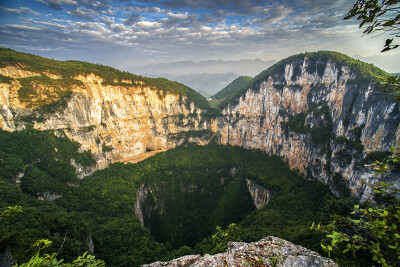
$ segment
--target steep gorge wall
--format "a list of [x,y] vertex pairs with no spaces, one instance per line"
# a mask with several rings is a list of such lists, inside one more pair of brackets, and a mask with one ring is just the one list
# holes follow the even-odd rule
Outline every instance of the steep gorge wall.
[[[17,66],[0,68],[0,74],[15,79],[10,82],[0,82],[0,128],[10,131],[20,130],[30,126],[42,130],[56,130],[59,135],[64,135],[80,143],[83,150],[91,150],[97,162],[97,167],[86,169],[73,162],[81,178],[105,167],[110,163],[151,151],[172,148],[186,140],[205,145],[211,138],[210,134],[189,136],[191,131],[212,130],[218,137],[219,143],[259,149],[284,157],[292,168],[297,168],[329,185],[336,194],[345,194],[346,187],[365,201],[372,193],[371,185],[377,181],[371,169],[364,167],[365,160],[372,151],[388,151],[390,147],[400,144],[400,105],[377,95],[374,85],[348,66],[332,59],[312,59],[305,57],[290,60],[248,88],[240,97],[236,103],[232,103],[223,109],[223,115],[210,121],[202,116],[203,112],[185,97],[163,92],[145,84],[141,81],[116,81],[124,85],[109,85],[100,77],[93,74],[79,75],[73,78],[80,82],[70,88],[71,93],[59,97],[59,88],[38,84],[34,86],[35,98],[21,98],[22,85],[18,79],[42,76],[55,81],[62,78],[49,72],[39,73],[31,72]],[[397,174],[389,177],[396,185],[400,185]],[[39,103],[48,103],[46,109],[39,107]]]
[[[260,149],[284,157],[292,168],[297,168],[330,185],[333,190],[339,194],[343,186],[350,188],[353,194],[357,195],[364,201],[372,195],[371,184],[377,181],[370,169],[364,167],[363,162],[368,153],[375,151],[389,151],[391,146],[400,145],[400,104],[377,95],[373,85],[357,79],[357,74],[348,67],[331,60],[312,62],[306,57],[301,60],[287,62],[282,70],[267,76],[254,86],[248,88],[240,97],[237,102],[229,105],[223,109],[224,116],[212,121],[211,130],[220,133],[220,143]],[[310,72],[310,64],[317,64],[322,73],[317,70]],[[399,174],[391,176],[394,183],[399,185]]]
[[[205,124],[200,115],[202,111],[185,97],[163,92],[147,86],[141,81],[134,82],[126,81],[126,86],[103,85],[103,79],[93,74],[75,76],[76,80],[82,82],[81,85],[73,85],[69,93],[44,108],[34,104],[45,102],[52,94],[56,98],[58,89],[39,84],[33,84],[37,96],[29,101],[21,101],[20,92],[22,86],[17,79],[9,83],[0,83],[0,127],[7,131],[21,130],[29,126],[41,130],[57,130],[59,134],[81,143],[81,150],[92,150],[98,165],[92,170],[84,170],[80,166],[76,166],[80,173],[81,178],[91,173],[96,169],[102,169],[112,162],[141,154],[147,151],[159,150],[175,147],[181,140],[177,138],[173,138],[177,133],[203,129]],[[46,75],[46,78],[55,80],[61,78],[54,75],[30,72],[14,67],[0,68],[0,74],[7,77],[22,78]],[[199,138],[194,140],[201,143],[208,141]]]

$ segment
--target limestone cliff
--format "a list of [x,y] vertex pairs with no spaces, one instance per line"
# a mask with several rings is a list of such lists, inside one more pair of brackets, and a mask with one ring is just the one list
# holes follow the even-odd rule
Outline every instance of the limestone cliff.
[[[95,157],[97,164],[96,168],[85,169],[72,162],[77,169],[79,178],[89,175],[97,169],[105,168],[109,163],[138,155],[145,152],[165,149],[174,147],[178,144],[182,143],[181,132],[189,133],[194,130],[205,129],[205,124],[200,115],[203,111],[188,97],[189,93],[195,94],[189,90],[186,95],[174,93],[175,88],[169,88],[162,90],[142,77],[132,75],[131,80],[115,79],[111,82],[106,81],[104,77],[91,73],[79,73],[67,78],[54,74],[52,70],[36,72],[20,63],[19,65],[6,65],[0,69],[0,125],[3,130],[13,131],[31,127],[42,130],[56,130],[59,134],[81,143],[81,150],[90,150]],[[191,138],[190,134],[186,134],[187,139],[192,142],[207,143],[210,137],[196,136]],[[184,86],[177,84],[167,81],[165,86]]]
[[247,187],[248,185],[249,192],[252,198],[253,202],[257,209],[261,208],[266,205],[269,201],[271,197],[271,192],[263,187],[259,185],[252,180],[250,179],[246,179]]
[[[349,188],[364,201],[371,196],[371,184],[376,181],[370,169],[364,167],[365,160],[369,153],[376,151],[389,151],[391,146],[400,145],[400,104],[376,94],[377,88],[377,79],[383,72],[372,66],[352,60],[338,53],[321,52],[294,56],[280,62],[258,76],[222,109],[224,116],[212,121],[211,130],[221,133],[220,143],[260,149],[270,153],[282,156],[287,160],[292,168],[297,168],[329,185],[338,194],[343,194],[344,188]],[[398,175],[391,175],[394,182],[399,183]]]
[[252,266],[252,260],[260,260],[265,264],[272,264],[272,258],[275,257],[278,259],[278,267],[290,267],[294,266],[305,267],[334,267],[339,266],[330,259],[322,257],[318,254],[305,248],[276,237],[270,236],[253,243],[231,242],[228,243],[228,248],[226,252],[214,255],[189,255],[167,262],[157,262],[146,265],[142,265],[143,267],[180,266],[202,267],[209,266]]
[[[339,195],[346,194],[347,187],[362,200],[368,199],[372,194],[371,185],[377,181],[370,169],[363,166],[375,151],[388,151],[390,147],[400,144],[400,105],[375,92],[380,85],[376,82],[386,74],[377,68],[333,52],[319,52],[293,56],[279,62],[256,77],[225,103],[221,116],[210,120],[203,115],[206,109],[197,103],[192,91],[175,82],[153,80],[93,64],[78,62],[39,61],[43,58],[24,55],[26,62],[0,62],[0,128],[11,131],[32,127],[43,130],[54,130],[80,143],[82,150],[91,150],[97,161],[97,167],[88,169],[71,162],[77,169],[79,178],[92,174],[95,170],[105,168],[109,163],[136,156],[145,152],[162,150],[174,147],[188,141],[204,145],[216,136],[219,143],[260,149],[284,157],[292,168],[298,168],[309,177],[315,177],[328,185]],[[398,174],[387,177],[399,185]],[[67,68],[75,69],[65,74]]]

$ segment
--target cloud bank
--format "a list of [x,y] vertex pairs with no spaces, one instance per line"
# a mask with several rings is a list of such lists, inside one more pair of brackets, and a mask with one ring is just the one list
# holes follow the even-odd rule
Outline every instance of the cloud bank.
[[265,59],[280,59],[295,53],[320,50],[334,50],[352,55],[367,57],[377,55],[384,41],[384,37],[372,38],[362,37],[355,21],[344,21],[343,18],[354,3],[346,0],[331,1],[323,0],[283,1],[241,0],[163,0],[138,0],[134,1],[122,0],[107,1],[103,0],[33,0],[8,1],[0,0],[0,45],[57,59],[75,59],[101,63],[119,67],[192,60],[197,61],[212,59],[216,60]]

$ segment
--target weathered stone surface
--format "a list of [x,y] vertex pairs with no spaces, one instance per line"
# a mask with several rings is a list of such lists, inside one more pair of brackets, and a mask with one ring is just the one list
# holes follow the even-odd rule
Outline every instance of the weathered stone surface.
[[0,267],[10,267],[16,264],[16,262],[13,258],[8,248],[2,248],[4,249],[0,250]]
[[261,260],[266,264],[270,263],[271,256],[279,256],[279,267],[326,267],[330,266],[334,267],[338,267],[338,265],[328,258],[324,258],[317,253],[282,239],[273,236],[269,236],[255,243],[229,242],[227,252],[214,255],[189,255],[167,262],[157,262],[146,265],[141,265],[144,267],[159,267],[164,266],[177,267],[179,266],[194,267],[227,266],[246,266],[246,260],[248,263],[248,259],[254,259]]
[[[307,57],[302,61],[288,63],[282,73],[275,73],[267,77],[255,86],[245,91],[236,104],[229,105],[222,111],[225,116],[214,120],[210,126],[212,130],[220,134],[220,143],[264,150],[268,153],[284,157],[292,168],[300,169],[304,173],[308,173],[330,186],[333,191],[340,194],[334,184],[333,178],[336,173],[341,177],[342,183],[363,201],[371,197],[373,190],[371,185],[376,184],[377,180],[372,169],[364,167],[362,161],[369,152],[376,151],[389,151],[392,146],[400,145],[400,103],[391,101],[376,94],[376,88],[372,85],[361,81],[354,83],[356,76],[349,67],[338,64],[333,60],[321,61],[317,63],[325,66],[323,75],[307,72],[308,61]],[[334,136],[315,143],[312,135],[306,132],[286,131],[283,125],[298,113],[306,113],[306,126],[317,131],[323,127],[330,127]],[[346,138],[352,144],[359,141],[364,147],[360,149],[350,148],[337,142],[336,137]],[[399,177],[391,177],[390,183],[400,184]],[[347,163],[342,154],[348,154],[350,159]],[[297,76],[292,73],[295,68],[299,69]]]
[[137,190],[137,197],[134,209],[134,212],[135,214],[142,226],[144,226],[144,206],[146,198],[148,194],[148,187],[147,189],[143,183]]
[[[102,85],[103,79],[93,74],[79,75],[74,79],[82,82],[82,86],[75,86],[71,88],[72,94],[66,101],[65,105],[60,105],[49,113],[41,113],[33,109],[36,104],[22,102],[18,95],[21,85],[16,79],[12,84],[0,83],[0,128],[10,131],[25,129],[26,123],[20,119],[28,115],[40,115],[42,120],[33,119],[32,123],[34,128],[41,130],[58,130],[63,135],[80,143],[82,150],[90,150],[98,163],[94,168],[86,169],[72,161],[77,170],[79,179],[91,174],[96,170],[105,168],[110,163],[136,156],[145,152],[173,148],[183,140],[174,140],[169,136],[184,131],[197,130],[206,128],[205,123],[201,121],[201,111],[185,97],[163,92],[151,87],[147,87],[141,82],[124,86]],[[10,77],[18,78],[42,75],[13,67],[0,68],[0,74]],[[45,88],[39,84],[35,86],[38,92],[44,92],[39,98],[47,99],[47,94],[52,94],[52,88]],[[205,144],[209,141],[201,138],[192,138],[187,141],[201,144]],[[55,79],[60,77],[49,77]]]
[[250,179],[246,179],[246,181],[250,195],[251,195],[253,202],[257,209],[258,209],[266,205],[269,201],[271,197],[271,192],[260,185],[256,183],[252,180]]
[[[183,131],[211,129],[218,138],[219,143],[259,149],[285,158],[290,166],[312,176],[329,185],[337,195],[341,194],[338,184],[342,184],[363,201],[368,200],[373,192],[372,186],[378,182],[372,169],[363,167],[363,160],[371,151],[389,151],[391,146],[400,145],[400,104],[376,96],[374,86],[365,82],[355,82],[357,75],[349,67],[328,59],[318,61],[319,66],[323,66],[323,73],[308,72],[309,61],[306,56],[302,61],[288,63],[281,73],[275,73],[267,77],[255,86],[245,91],[236,104],[229,105],[223,111],[223,116],[208,121],[202,118],[202,112],[186,99],[172,94],[164,94],[143,84],[133,83],[126,86],[102,85],[103,79],[93,74],[81,75],[74,77],[84,85],[72,87],[73,94],[68,100],[66,106],[48,114],[43,114],[43,122],[33,121],[33,128],[45,130],[57,130],[69,138],[79,142],[84,150],[91,150],[98,164],[93,168],[85,169],[75,164],[80,178],[91,174],[96,170],[105,168],[110,163],[137,156],[146,152],[172,148],[183,143],[183,139],[174,139],[170,136]],[[34,113],[28,104],[19,100],[18,91],[21,86],[15,79],[11,84],[0,83],[0,128],[10,131],[21,130],[27,126],[20,119],[24,116]],[[284,129],[285,124],[298,113],[305,113],[306,127],[317,131],[324,127],[330,127],[333,135],[322,142],[316,142],[310,133]],[[0,74],[14,78],[35,76],[40,74],[22,70],[17,67],[0,68]],[[206,144],[211,140],[194,137],[187,140],[200,144]],[[400,187],[399,177],[391,175],[387,177],[394,186]],[[363,144],[361,150],[336,141],[343,137],[349,145]],[[38,91],[51,90],[39,86]]]

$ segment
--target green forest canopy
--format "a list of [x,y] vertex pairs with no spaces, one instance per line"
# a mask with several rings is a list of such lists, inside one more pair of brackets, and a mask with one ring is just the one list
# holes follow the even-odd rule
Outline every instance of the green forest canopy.
[[[275,235],[318,251],[321,235],[307,230],[312,222],[324,220],[335,208],[336,199],[325,185],[315,181],[307,181],[278,157],[270,156],[260,151],[212,144],[204,147],[190,145],[176,148],[157,155],[137,164],[115,164],[79,181],[72,173],[67,177],[56,175],[63,172],[56,166],[85,153],[76,153],[76,143],[55,136],[52,132],[30,130],[14,133],[0,132],[0,162],[14,162],[8,172],[2,172],[0,179],[0,207],[3,211],[8,206],[23,205],[23,213],[17,215],[8,222],[1,222],[1,238],[0,247],[3,251],[8,246],[12,254],[20,263],[28,260],[33,251],[32,244],[38,239],[47,238],[54,242],[51,250],[58,251],[65,236],[66,241],[58,257],[70,261],[87,250],[89,241],[93,239],[95,256],[112,266],[134,266],[159,260],[165,260],[188,254],[216,252],[211,235],[217,225],[224,227],[235,221],[241,228],[241,238],[245,241],[255,241],[267,235]],[[148,228],[142,227],[133,212],[135,206],[137,189],[143,184],[153,189],[149,199],[159,206],[164,205],[164,214],[155,209],[145,224]],[[270,204],[256,211],[247,190],[246,177],[272,191]],[[36,200],[42,180],[46,182],[49,191],[63,195],[54,201]],[[26,173],[21,179],[21,186],[15,185],[15,176],[22,172]],[[81,164],[91,165],[92,161],[85,157]],[[231,174],[232,168],[238,169],[237,176]],[[153,219],[164,224],[150,224]],[[36,170],[27,177],[30,167]],[[29,182],[24,182],[26,176]],[[158,202],[165,197],[162,203]]]
[[242,87],[249,82],[252,78],[253,77],[245,76],[240,76],[233,81],[217,93],[210,98],[215,99],[223,99],[234,93],[234,92]]

